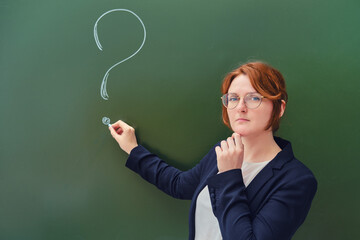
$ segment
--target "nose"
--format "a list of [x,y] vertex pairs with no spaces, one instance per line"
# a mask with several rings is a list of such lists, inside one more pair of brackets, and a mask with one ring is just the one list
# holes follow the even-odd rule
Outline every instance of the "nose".
[[238,108],[236,109],[242,112],[246,112],[247,110],[246,104],[245,103],[244,98],[241,98],[239,101],[239,102],[236,108]]

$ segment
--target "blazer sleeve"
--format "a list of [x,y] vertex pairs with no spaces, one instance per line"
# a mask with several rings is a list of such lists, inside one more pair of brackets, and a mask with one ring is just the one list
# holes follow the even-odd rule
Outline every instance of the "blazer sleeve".
[[242,177],[241,169],[234,169],[214,176],[208,179],[208,183],[214,215],[217,217],[222,235],[224,240],[228,239],[249,240],[247,239],[268,240],[286,240],[291,238],[297,229],[303,222],[310,208],[311,203],[317,189],[317,183],[315,177],[311,174],[304,175],[300,177],[294,177],[290,179],[284,179],[279,187],[278,187],[269,195],[260,211],[253,217],[250,211],[249,206]]
[[182,171],[167,164],[157,156],[149,151],[140,144],[131,151],[127,161],[126,166],[138,174],[144,179],[172,197],[182,199],[191,199],[200,181],[200,176],[204,164],[206,164],[207,159],[214,151],[214,146],[205,157],[194,167],[187,171]]

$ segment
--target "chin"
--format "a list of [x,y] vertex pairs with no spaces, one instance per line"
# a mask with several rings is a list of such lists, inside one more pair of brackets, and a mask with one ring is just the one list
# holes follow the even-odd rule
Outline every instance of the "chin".
[[233,132],[234,132],[242,136],[244,136],[244,137],[249,135],[250,133],[248,128],[241,127],[237,126],[238,127],[232,128]]
[[256,136],[258,136],[269,133],[272,133],[272,130],[264,130],[256,128],[252,128],[241,126],[237,126],[234,128],[232,128],[233,132],[237,133],[243,137]]

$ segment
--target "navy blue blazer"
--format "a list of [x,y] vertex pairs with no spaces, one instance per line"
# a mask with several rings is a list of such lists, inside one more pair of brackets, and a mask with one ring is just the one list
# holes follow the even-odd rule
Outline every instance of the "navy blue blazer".
[[197,165],[188,171],[181,171],[169,165],[140,145],[131,151],[127,161],[126,166],[134,171],[166,193],[176,198],[192,200],[189,217],[189,239],[194,239],[195,233],[195,212],[197,196],[204,187],[208,185],[213,212],[218,220],[223,240],[246,239],[255,239],[280,240],[291,239],[295,232],[304,221],[310,208],[312,200],[317,190],[317,182],[313,174],[307,167],[294,157],[291,143],[278,137],[273,137],[281,149],[277,156],[264,167],[246,188],[243,182],[241,169],[231,170],[218,174],[217,161],[215,149],[221,142],[217,143]]

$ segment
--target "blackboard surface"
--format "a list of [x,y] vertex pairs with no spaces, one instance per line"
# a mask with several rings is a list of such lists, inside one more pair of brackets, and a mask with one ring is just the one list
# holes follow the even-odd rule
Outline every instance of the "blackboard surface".
[[[135,127],[139,142],[171,164],[184,170],[194,166],[216,142],[231,134],[221,122],[220,84],[225,74],[241,63],[251,60],[262,60],[279,69],[286,78],[289,97],[289,104],[278,135],[292,142],[296,156],[314,172],[319,182],[319,189],[307,219],[295,235],[293,239],[359,239],[358,223],[359,177],[359,80],[360,2],[319,0],[289,1],[282,0],[192,1],[129,0],[119,1],[48,1],[0,0],[0,187],[0,239],[152,239],[175,240],[188,238],[188,201],[171,199],[124,167],[127,155],[121,151],[101,121],[105,115],[113,122],[120,118]],[[147,37],[143,48],[134,57],[111,70],[107,83],[108,101],[103,100],[100,95],[100,87],[104,74],[111,66],[134,53],[143,41],[143,29],[138,19],[127,12],[116,12],[104,16],[98,24],[98,35],[104,50],[97,49],[93,33],[94,24],[101,15],[110,9],[130,9],[141,18],[147,30]]]

